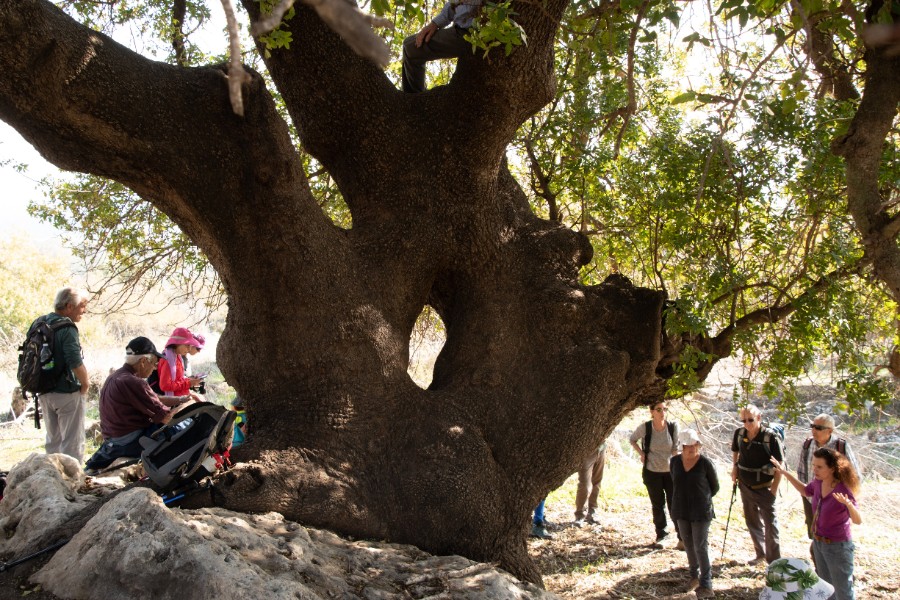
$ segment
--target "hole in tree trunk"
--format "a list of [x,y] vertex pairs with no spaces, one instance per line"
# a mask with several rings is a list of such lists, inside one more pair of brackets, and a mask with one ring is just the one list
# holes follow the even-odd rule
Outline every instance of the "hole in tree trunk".
[[352,229],[352,215],[340,191],[328,172],[324,170],[318,162],[310,158],[310,162],[307,166],[310,188],[320,207],[335,225],[343,229]]
[[411,334],[409,348],[409,363],[408,372],[413,381],[423,389],[427,389],[432,380],[433,376],[435,361],[443,346],[446,341],[446,329],[443,321],[434,309],[427,304],[418,317]]

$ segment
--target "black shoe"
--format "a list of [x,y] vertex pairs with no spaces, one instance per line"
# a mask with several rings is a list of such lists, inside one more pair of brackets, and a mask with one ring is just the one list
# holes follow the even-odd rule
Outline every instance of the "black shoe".
[[534,524],[533,523],[530,536],[542,539],[552,539],[554,538],[553,534],[549,533],[546,529],[545,524]]

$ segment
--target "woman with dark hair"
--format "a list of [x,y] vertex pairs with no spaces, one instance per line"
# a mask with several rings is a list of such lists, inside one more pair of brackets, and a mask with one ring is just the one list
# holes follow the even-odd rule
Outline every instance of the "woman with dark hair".
[[854,600],[853,578],[854,546],[851,537],[851,522],[858,525],[862,522],[855,496],[859,488],[859,479],[849,460],[845,456],[830,448],[823,447],[816,450],[813,455],[812,468],[815,479],[806,486],[794,476],[786,471],[783,465],[773,458],[773,464],[803,496],[811,499],[813,514],[813,552],[817,574],[835,587],[835,593],[830,597],[838,600]]
[[[649,406],[651,419],[637,426],[630,438],[631,445],[639,456],[643,466],[642,479],[646,487],[651,504],[653,521],[656,534],[655,545],[660,546],[662,541],[668,537],[666,511],[667,506],[671,515],[673,484],[669,468],[669,459],[678,453],[678,423],[666,419],[668,409],[665,401],[657,401]],[[684,546],[679,542],[677,547],[680,551]],[[674,524],[677,534],[677,523]]]

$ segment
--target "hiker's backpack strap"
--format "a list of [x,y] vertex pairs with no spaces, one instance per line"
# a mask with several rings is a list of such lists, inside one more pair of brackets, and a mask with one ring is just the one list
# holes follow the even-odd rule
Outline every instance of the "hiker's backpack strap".
[[800,459],[802,464],[808,462],[808,458],[810,451],[811,446],[814,438],[810,437],[803,441]]
[[651,441],[652,433],[652,421],[647,421],[645,424],[645,435],[643,441],[642,447],[645,457],[644,463],[646,464],[646,459],[649,449]]
[[835,442],[835,450],[845,456],[846,456],[846,439],[838,437]]
[[670,421],[666,420],[669,436],[673,443],[676,441],[674,432],[675,430],[675,423],[674,421]]
[[738,452],[742,455],[747,443],[745,442],[747,433],[746,428],[740,427],[735,431],[736,443],[738,448]]

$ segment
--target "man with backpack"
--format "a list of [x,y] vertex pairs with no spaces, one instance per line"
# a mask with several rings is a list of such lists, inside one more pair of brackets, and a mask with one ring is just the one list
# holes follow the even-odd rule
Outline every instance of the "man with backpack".
[[76,325],[83,317],[90,297],[86,291],[66,286],[57,293],[54,304],[54,311],[35,320],[29,329],[28,338],[45,323],[52,332],[51,342],[47,348],[52,359],[42,367],[53,380],[47,386],[49,390],[38,393],[39,402],[45,423],[45,450],[48,454],[63,453],[75,458],[80,464],[83,459],[85,440],[84,425],[86,396],[89,388],[89,376],[83,361],[83,354]]
[[756,565],[764,562],[770,563],[780,558],[779,529],[775,507],[776,492],[781,479],[769,460],[773,457],[781,463],[784,459],[784,451],[780,432],[772,427],[762,425],[760,408],[749,404],[740,411],[740,419],[743,425],[734,432],[732,445],[733,459],[732,481],[739,484],[746,524],[752,540],[756,554],[755,558],[749,560],[747,564]]
[[183,396],[165,398],[166,404],[152,391],[146,379],[155,370],[162,355],[147,337],[139,337],[130,341],[126,348],[125,364],[107,378],[100,392],[100,422],[104,443],[86,463],[85,474],[92,475],[109,466],[118,458],[138,458],[142,450],[139,440],[143,435],[148,435],[170,421],[175,413],[184,405],[193,400],[200,400],[193,392]]
[[[803,443],[800,454],[799,463],[797,469],[797,479],[807,485],[812,479],[812,460],[814,451],[823,447],[833,449],[847,457],[856,472],[857,476],[861,478],[861,472],[855,456],[847,440],[833,433],[835,428],[835,421],[832,416],[824,413],[817,416],[810,425],[812,434]],[[807,530],[810,539],[813,539],[812,525],[813,513],[810,499],[804,496],[803,499]]]

